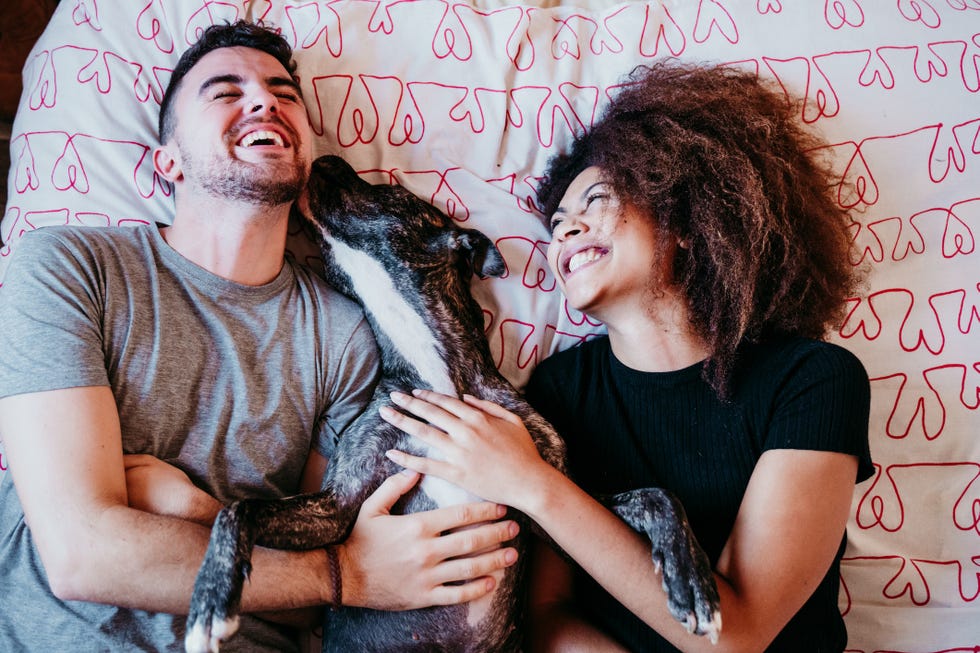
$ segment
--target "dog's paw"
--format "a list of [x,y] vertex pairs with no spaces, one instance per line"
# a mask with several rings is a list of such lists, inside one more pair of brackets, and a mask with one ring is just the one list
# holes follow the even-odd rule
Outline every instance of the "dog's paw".
[[248,575],[251,566],[239,560],[228,567],[230,560],[226,557],[212,556],[209,550],[195,583],[186,625],[185,646],[186,653],[218,653],[221,644],[229,639],[237,632],[239,625],[238,609],[241,595],[242,583]]
[[239,625],[239,611],[242,588],[251,571],[250,553],[252,540],[240,530],[241,519],[238,513],[243,509],[239,503],[232,507],[223,509],[216,518],[207,550],[195,581],[186,623],[185,650],[189,653],[217,653],[222,643],[229,639],[237,632]]
[[662,584],[667,596],[668,608],[674,618],[686,626],[688,632],[708,637],[713,643],[717,643],[722,625],[719,595],[710,563],[691,530],[681,505],[672,495],[659,488],[637,490],[617,495],[611,500],[611,508],[632,527],[650,538],[652,547],[652,560],[662,578]]
[[218,653],[221,644],[229,639],[237,632],[239,625],[239,617],[200,619],[192,624],[189,619],[184,642],[186,653]]

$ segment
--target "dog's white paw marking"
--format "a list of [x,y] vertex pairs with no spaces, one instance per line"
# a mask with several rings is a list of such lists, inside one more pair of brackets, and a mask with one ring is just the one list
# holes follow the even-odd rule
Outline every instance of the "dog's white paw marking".
[[239,627],[239,616],[228,619],[220,620],[216,619],[212,620],[210,631],[205,627],[205,622],[199,621],[185,634],[185,649],[187,653],[219,653],[221,643],[234,635]]
[[716,610],[712,614],[711,622],[704,627],[704,630],[712,644],[717,644],[719,639],[720,633],[722,629],[722,619],[721,612]]

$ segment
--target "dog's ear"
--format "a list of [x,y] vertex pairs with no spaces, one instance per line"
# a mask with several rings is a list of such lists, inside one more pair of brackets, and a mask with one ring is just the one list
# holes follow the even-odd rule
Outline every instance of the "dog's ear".
[[360,190],[371,185],[359,176],[354,168],[341,157],[334,155],[322,155],[313,162],[312,167],[311,177],[319,177],[329,186],[339,189],[351,191]]
[[480,231],[469,229],[460,229],[452,232],[449,237],[449,244],[451,249],[457,252],[460,262],[468,268],[471,274],[476,274],[482,278],[502,276],[506,270],[505,262],[500,252],[491,240]]

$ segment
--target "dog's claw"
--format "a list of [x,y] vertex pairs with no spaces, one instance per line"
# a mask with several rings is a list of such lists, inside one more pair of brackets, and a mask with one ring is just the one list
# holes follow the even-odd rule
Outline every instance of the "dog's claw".
[[221,643],[225,642],[236,633],[239,627],[239,617],[235,616],[227,619],[211,618],[209,625],[207,620],[202,619],[189,626],[184,641],[186,653],[219,653]]

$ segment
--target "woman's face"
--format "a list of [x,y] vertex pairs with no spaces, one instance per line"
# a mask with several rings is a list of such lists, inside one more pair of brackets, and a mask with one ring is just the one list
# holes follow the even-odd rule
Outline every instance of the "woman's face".
[[653,220],[640,214],[637,209],[620,201],[598,167],[589,167],[581,172],[569,186],[551,220],[552,239],[548,247],[548,261],[561,289],[571,306],[607,323],[622,309],[634,310],[647,304],[662,285],[661,280],[665,279],[665,257],[660,254],[658,230]]

